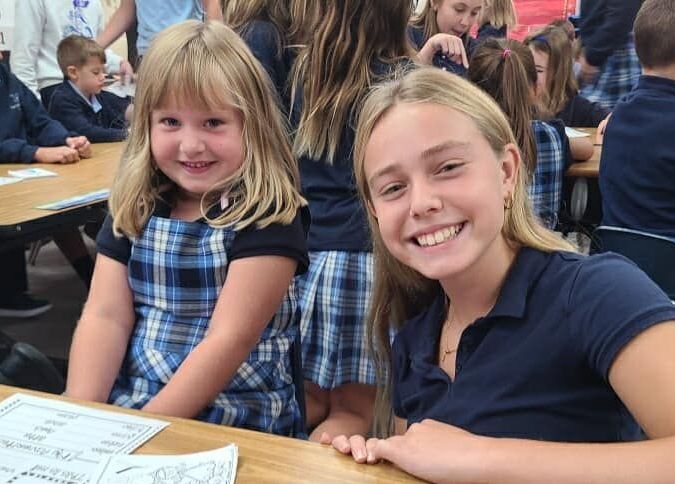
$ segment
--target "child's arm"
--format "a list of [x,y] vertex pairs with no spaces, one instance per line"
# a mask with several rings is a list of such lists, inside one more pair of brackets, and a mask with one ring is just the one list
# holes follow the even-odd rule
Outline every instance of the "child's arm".
[[248,356],[278,308],[289,287],[297,266],[296,260],[280,256],[254,256],[235,260],[230,263],[226,280],[218,299],[206,337],[192,351],[169,382],[143,409],[150,412],[181,417],[193,417],[214,401],[215,397],[225,388],[237,369]]
[[89,294],[74,335],[71,347],[66,390],[66,396],[88,400],[105,402],[121,366],[135,319],[132,294],[128,284],[127,267],[123,264],[102,254],[98,254]]
[[[42,1],[34,0],[15,1],[15,16],[18,25],[21,21],[21,28],[15,29],[11,54],[10,58],[11,70],[35,95],[39,96],[38,90],[36,66],[38,59],[38,54],[43,41],[43,32],[45,19],[45,8]],[[56,44],[52,47],[56,50]]]
[[[91,122],[82,110],[83,105],[79,99],[74,99],[68,96],[55,97],[60,93],[58,92],[53,96],[50,108],[50,115],[56,120],[60,122],[70,130],[85,136],[92,142],[96,143],[101,142],[120,141],[126,138],[126,129],[109,128],[97,125]],[[109,93],[103,92],[99,95],[100,102],[103,104],[103,109],[114,109],[108,106],[109,96],[115,96]]]
[[468,68],[468,60],[465,48],[461,38],[448,34],[440,33],[431,37],[420,50],[418,54],[419,61],[426,65],[431,65],[433,61],[434,56],[437,52],[441,52],[454,62]]
[[672,350],[675,344],[675,320],[651,327],[636,337],[620,352],[610,370],[609,379],[612,386],[652,440],[639,442],[608,444],[576,444],[543,442],[531,440],[490,438],[474,435],[455,427],[434,421],[427,421],[411,426],[406,435],[383,440],[371,440],[367,444],[369,462],[385,459],[391,461],[408,472],[433,482],[467,482],[534,483],[543,482],[570,483],[598,483],[671,482],[675,473],[675,387],[672,383],[675,378],[675,359]]
[[575,161],[586,161],[592,157],[594,152],[594,147],[590,137],[582,137],[580,138],[575,138],[569,139],[569,143],[572,156]]
[[112,16],[103,31],[98,34],[95,41],[105,49],[130,28],[136,20],[136,9],[134,0],[121,0],[118,8]]

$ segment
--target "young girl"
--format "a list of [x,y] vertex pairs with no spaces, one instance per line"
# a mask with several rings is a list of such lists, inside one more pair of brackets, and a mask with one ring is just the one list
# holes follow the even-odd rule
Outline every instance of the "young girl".
[[537,111],[537,105],[535,99],[537,75],[533,57],[528,48],[514,40],[487,39],[477,47],[469,69],[469,79],[483,89],[495,99],[509,119],[524,158],[526,170],[532,181],[530,193],[536,213],[547,227],[552,229],[556,227],[562,199],[562,185],[565,172],[573,160],[586,160],[593,155],[593,146],[591,141],[585,138],[567,139],[562,121],[547,118],[546,122],[533,118],[533,114],[546,117],[543,113]]
[[515,7],[512,0],[483,0],[483,3],[478,22],[477,40],[480,41],[489,38],[506,38],[508,29],[513,28],[517,23],[517,17]]
[[284,55],[286,43],[285,35],[289,26],[288,0],[283,1],[269,0],[226,0],[223,14],[225,23],[240,34],[256,57],[262,64],[272,79],[279,93],[283,95],[288,73],[288,66]]
[[308,428],[314,428],[309,439],[319,440],[324,433],[365,433],[370,426],[375,390],[375,375],[365,344],[365,316],[371,292],[372,256],[365,213],[358,199],[353,179],[352,154],[354,132],[353,113],[369,87],[384,77],[414,54],[407,38],[406,26],[410,13],[410,0],[345,0],[325,3],[322,17],[315,30],[316,41],[310,43],[300,52],[295,69],[293,120],[296,129],[294,149],[299,159],[303,193],[308,198],[312,219],[309,235],[310,270],[297,280],[302,321],[303,361],[306,384]]
[[155,413],[185,417],[287,435],[295,434],[301,423],[295,396],[288,351],[297,330],[292,277],[307,266],[303,227],[299,213],[304,201],[299,193],[299,176],[271,83],[240,37],[221,23],[190,21],[175,25],[159,34],[144,58],[140,74],[131,133],[109,200],[111,214],[98,237],[98,255],[91,291],[73,340],[66,392],[69,396],[141,409]]
[[[427,64],[433,64],[448,71],[465,76],[467,64],[476,44],[475,40],[470,36],[469,31],[477,21],[482,7],[482,0],[428,0],[422,11],[411,20],[409,34],[415,46],[419,51],[419,56],[422,63]],[[447,40],[446,36],[451,36],[451,41]]]
[[562,28],[548,26],[525,38],[525,45],[529,47],[533,56],[537,73],[537,94],[545,108],[568,126],[579,127],[597,127],[601,121],[607,117],[609,111],[597,103],[593,103],[579,94],[578,88],[573,69],[573,48],[568,36]]
[[[618,255],[606,254],[587,257],[573,252],[566,242],[537,223],[528,202],[525,171],[507,119],[489,97],[458,77],[423,68],[395,82],[376,87],[360,113],[355,154],[357,185],[367,207],[374,240],[376,277],[369,330],[380,366],[378,428],[385,435],[392,433],[391,407],[396,417],[397,436],[384,440],[337,436],[332,445],[363,463],[386,459],[421,478],[435,482],[667,482],[673,477],[675,444],[675,354],[675,306],[636,266]],[[640,425],[653,441],[613,444],[609,442],[642,440]],[[390,329],[401,328],[390,348]]]

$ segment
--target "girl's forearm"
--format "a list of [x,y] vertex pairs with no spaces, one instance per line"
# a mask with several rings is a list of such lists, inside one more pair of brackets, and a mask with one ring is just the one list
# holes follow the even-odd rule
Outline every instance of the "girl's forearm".
[[557,443],[512,439],[490,439],[485,456],[482,482],[517,483],[537,483],[544,482],[593,484],[610,482],[614,484],[629,483],[661,483],[672,482],[675,475],[675,436],[654,440],[628,443],[598,444],[579,444]]

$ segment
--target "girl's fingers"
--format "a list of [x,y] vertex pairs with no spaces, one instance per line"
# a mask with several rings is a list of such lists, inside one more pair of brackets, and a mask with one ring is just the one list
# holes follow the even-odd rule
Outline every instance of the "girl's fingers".
[[339,435],[333,439],[331,443],[334,448],[340,452],[344,454],[349,454],[351,451],[349,440],[345,435]]
[[327,432],[323,432],[320,437],[319,442],[320,443],[324,445],[329,445],[331,444],[333,439],[332,438]]
[[360,435],[355,435],[349,438],[349,444],[351,449],[351,453],[355,461],[359,463],[365,463],[367,459],[366,442],[364,437]]
[[370,438],[366,443],[367,459],[367,463],[372,464],[378,463],[381,459],[375,451],[376,447],[382,442],[380,439],[374,438]]

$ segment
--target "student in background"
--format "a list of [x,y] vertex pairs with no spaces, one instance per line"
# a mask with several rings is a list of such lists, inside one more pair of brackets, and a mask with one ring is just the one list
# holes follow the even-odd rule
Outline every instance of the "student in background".
[[634,87],[640,74],[640,64],[635,52],[632,30],[633,22],[642,0],[586,0],[581,3],[581,19],[579,36],[582,44],[582,51],[579,59],[580,65],[581,94],[592,102],[596,102],[611,111],[615,104]]
[[220,0],[120,0],[119,6],[104,28],[97,36],[96,40],[102,47],[106,48],[137,23],[137,31],[136,46],[138,57],[137,61],[139,65],[151,42],[158,33],[170,26],[189,19],[222,20],[222,12]]
[[91,289],[72,343],[66,394],[73,397],[146,410],[153,413],[184,417],[285,435],[299,435],[303,427],[295,393],[289,349],[299,329],[292,277],[307,267],[303,201],[299,191],[299,175],[271,81],[239,36],[220,22],[192,21],[176,24],[159,34],[146,54],[138,79],[131,133],[109,199],[110,214],[98,236],[98,255]]
[[93,40],[82,36],[70,35],[59,43],[57,54],[59,65],[66,80],[53,92],[49,108],[50,115],[69,129],[85,135],[92,143],[120,141],[127,137],[125,114],[130,105],[130,98],[122,98],[102,90],[104,84],[106,56],[104,50]]
[[426,4],[420,13],[411,19],[409,33],[414,45],[419,51],[419,58],[423,64],[432,64],[445,70],[465,77],[468,63],[476,44],[475,39],[470,36],[469,31],[478,20],[482,6],[482,0],[427,0]]
[[564,124],[559,120],[553,119],[541,110],[537,111],[536,92],[537,74],[532,54],[529,49],[519,42],[514,40],[487,39],[479,45],[474,53],[469,70],[469,79],[493,97],[504,111],[510,122],[523,156],[527,174],[531,177],[530,194],[535,211],[544,225],[551,229],[556,228],[562,199],[562,186],[565,172],[573,160],[587,160],[593,155],[593,144],[586,138],[567,139]]
[[[64,37],[74,34],[90,38],[95,37],[103,27],[104,14],[99,0],[21,0],[16,2],[15,18],[21,27],[14,30],[13,48],[10,59],[13,73],[41,99],[45,108],[48,109],[51,95],[64,78],[57,61],[57,46]],[[108,61],[107,72],[119,73],[123,76],[133,74],[133,69],[129,63],[108,50],[107,57]]]
[[263,65],[270,76],[280,95],[283,95],[288,75],[288,66],[285,60],[286,36],[289,26],[288,0],[228,0],[224,7],[223,15],[225,23],[240,34],[256,57]]
[[388,77],[398,66],[409,64],[414,53],[406,32],[411,6],[409,0],[346,0],[327,3],[315,31],[314,39],[299,54],[293,88],[294,98],[292,120],[295,130],[294,151],[299,160],[303,194],[308,200],[312,218],[309,234],[310,267],[307,273],[297,279],[298,298],[302,319],[302,353],[305,379],[308,427],[313,430],[309,439],[317,441],[325,435],[340,433],[364,433],[370,428],[375,390],[375,373],[365,345],[366,310],[371,296],[372,270],[372,254],[364,210],[358,199],[353,179],[352,153],[354,136],[354,115],[362,98],[372,85]]
[[[525,173],[514,136],[497,103],[462,79],[422,67],[399,81],[376,87],[360,112],[355,153],[355,172],[374,238],[376,277],[369,332],[380,370],[376,435],[401,434],[384,440],[339,436],[333,440],[334,447],[363,463],[386,459],[417,477],[434,482],[615,482],[668,482],[675,471],[675,388],[671,383],[675,369],[675,307],[655,284],[631,262],[612,253],[588,257],[574,252],[568,243],[536,222],[528,201]],[[641,427],[651,440],[644,441]],[[392,346],[390,337],[398,329]]]
[[515,7],[512,0],[483,0],[483,4],[480,13],[478,23],[478,28],[476,40],[480,41],[489,38],[506,38],[508,33],[508,29],[512,29],[517,23],[517,16]]
[[636,51],[642,65],[643,73],[635,89],[625,99],[618,103],[606,127],[600,167],[599,183],[602,196],[603,224],[639,230],[675,239],[675,138],[673,128],[675,124],[675,38],[672,34],[672,29],[675,24],[675,4],[670,0],[646,0],[637,15],[634,26]]
[[530,49],[534,58],[537,75],[537,94],[545,109],[564,122],[566,126],[577,127],[597,127],[602,120],[607,117],[610,112],[599,104],[590,101],[579,94],[578,86],[573,70],[573,47],[565,31],[557,27],[547,26],[526,38],[524,42]]
[[[50,118],[37,98],[17,77],[10,73],[4,64],[0,64],[0,142],[0,163],[72,163],[91,155],[90,144],[85,137],[73,136],[59,123]],[[0,262],[4,275],[0,279],[0,316],[17,318],[34,317],[51,309],[49,302],[32,298],[28,293],[28,284],[23,247],[0,252]]]

